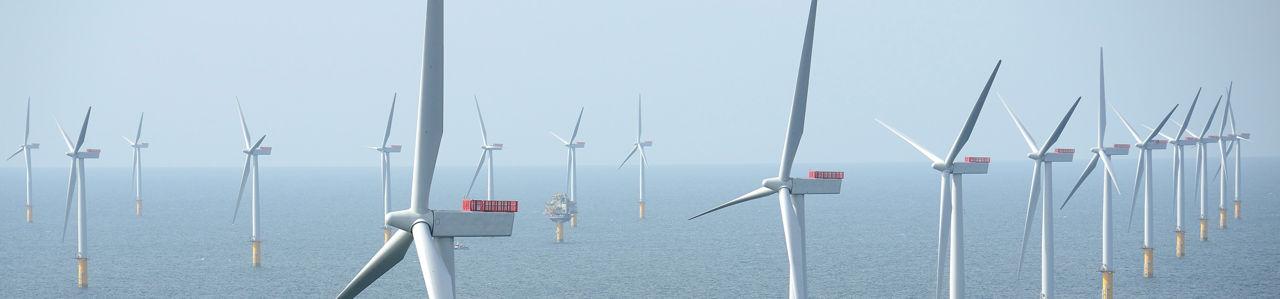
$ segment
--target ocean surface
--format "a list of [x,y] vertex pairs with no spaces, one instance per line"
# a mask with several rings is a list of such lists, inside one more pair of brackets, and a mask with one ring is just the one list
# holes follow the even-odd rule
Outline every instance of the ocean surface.
[[[21,168],[0,168],[0,298],[79,297],[144,298],[201,297],[246,298],[326,298],[334,296],[382,245],[380,181],[377,168],[277,168],[264,158],[262,173],[263,267],[251,268],[247,200],[237,223],[231,223],[240,168],[151,168],[146,170],[143,217],[134,217],[128,168],[103,168],[88,162],[90,288],[75,288],[75,214],[65,240],[60,238],[66,194],[66,169],[44,168],[36,170],[35,224],[23,222]],[[459,239],[470,249],[457,251],[457,291],[461,298],[665,298],[780,298],[787,294],[786,261],[776,196],[748,202],[690,221],[689,217],[758,187],[761,179],[776,174],[776,165],[650,166],[646,220],[636,219],[637,169],[582,165],[579,191],[580,227],[567,229],[565,244],[554,243],[554,226],[542,213],[543,202],[564,189],[564,170],[556,167],[497,167],[497,198],[521,201],[512,237]],[[796,176],[808,169],[844,170],[847,174],[841,195],[811,195],[806,202],[809,295],[824,298],[929,297],[933,294],[939,176],[925,163],[869,163],[833,165],[798,164]],[[1154,238],[1156,278],[1141,278],[1141,218],[1126,230],[1135,158],[1117,160],[1123,195],[1114,199],[1116,296],[1122,298],[1280,298],[1280,158],[1246,158],[1243,220],[1230,220],[1228,230],[1211,229],[1207,243],[1197,240],[1195,196],[1187,199],[1187,257],[1174,258],[1174,212],[1169,153],[1157,153]],[[966,291],[970,297],[1031,298],[1039,289],[1038,219],[1020,277],[1017,264],[1031,165],[1030,160],[996,160],[989,175],[966,175],[964,196]],[[1100,277],[1100,177],[1095,173],[1066,207],[1056,211],[1057,293],[1062,298],[1097,297]],[[421,298],[426,290],[412,249],[405,259],[363,293],[368,298]],[[448,167],[438,170],[430,204],[434,209],[458,209],[472,171],[471,167]],[[1055,166],[1055,193],[1060,204],[1085,163]],[[393,209],[408,207],[409,168],[394,168]],[[1216,225],[1217,185],[1212,184],[1208,215]],[[1193,192],[1193,169],[1188,171],[1188,193]]]

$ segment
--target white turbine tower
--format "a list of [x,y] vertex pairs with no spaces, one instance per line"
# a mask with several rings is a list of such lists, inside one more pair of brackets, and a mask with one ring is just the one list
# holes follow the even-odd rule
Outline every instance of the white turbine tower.
[[259,181],[259,168],[258,157],[264,155],[271,155],[272,148],[260,146],[266,135],[259,138],[257,142],[251,143],[250,135],[242,108],[237,98],[237,109],[239,113],[246,150],[241,151],[246,155],[246,161],[243,169],[240,187],[237,193],[236,204],[231,223],[235,223],[246,183],[252,175],[250,212],[251,216],[251,245],[252,267],[258,267],[261,263],[261,239],[259,222],[260,218]]
[[997,94],[1022,136],[1030,151],[1027,156],[1034,162],[1026,219],[1024,226],[1024,232],[1019,256],[1018,273],[1019,278],[1025,253],[1025,248],[1031,232],[1031,227],[1039,197],[1043,196],[1044,203],[1041,209],[1042,226],[1041,239],[1041,298],[1054,298],[1054,241],[1052,204],[1054,205],[1052,193],[1053,187],[1052,181],[1053,175],[1052,164],[1056,162],[1069,162],[1073,160],[1074,148],[1060,148],[1050,151],[1059,138],[1063,130],[1071,118],[1082,97],[1078,97],[1071,106],[1047,141],[1042,146],[1037,146],[1035,141],[1018,117],[999,94]]
[[145,113],[140,115],[137,131],[134,138],[122,137],[133,149],[132,172],[131,178],[132,180],[132,187],[135,193],[135,216],[141,217],[142,202],[141,189],[142,182],[141,150],[149,147],[149,143],[141,141],[141,132]]
[[514,222],[514,213],[480,212],[467,212],[452,210],[433,210],[429,208],[429,196],[442,136],[444,110],[443,87],[443,32],[443,0],[428,0],[422,74],[422,85],[417,120],[411,190],[410,209],[389,213],[385,221],[398,230],[344,288],[337,298],[353,298],[404,258],[411,242],[415,247],[429,298],[455,298],[454,237],[479,237],[510,236]]
[[571,227],[578,227],[578,213],[576,205],[576,179],[577,175],[576,158],[576,150],[585,147],[585,141],[577,141],[576,137],[578,132],[583,112],[585,108],[580,108],[579,114],[570,138],[567,140],[552,132],[549,133],[562,143],[567,148],[567,192],[569,196],[567,209],[570,216]]
[[[948,287],[950,298],[964,298],[964,278],[962,196],[962,174],[987,174],[990,159],[985,157],[966,157],[964,162],[954,162],[960,152],[968,141],[976,123],[1002,61],[998,61],[953,145],[943,160],[910,138],[887,124],[876,119],[878,123],[906,142],[930,160],[932,168],[940,172],[941,178],[938,249],[938,263],[936,297],[942,297],[942,280],[944,276],[944,263],[949,264]],[[950,252],[944,252],[944,248],[948,248]]]
[[1152,166],[1153,160],[1152,151],[1167,148],[1168,140],[1154,139],[1159,133],[1179,106],[1175,105],[1158,125],[1146,138],[1142,138],[1113,105],[1112,110],[1135,140],[1135,146],[1141,150],[1135,177],[1134,190],[1132,194],[1130,213],[1127,228],[1132,226],[1133,214],[1136,209],[1137,196],[1139,187],[1145,186],[1143,190],[1143,239],[1142,243],[1143,259],[1143,277],[1149,278],[1154,276],[1154,249],[1151,242],[1152,232],[1153,200],[1154,193],[1152,181],[1153,171]]
[[[1182,257],[1185,255],[1185,235],[1183,227],[1184,209],[1185,196],[1184,192],[1185,178],[1184,173],[1185,147],[1197,144],[1197,138],[1193,137],[1183,137],[1186,130],[1186,125],[1189,121],[1198,101],[1201,90],[1198,90],[1196,95],[1184,119],[1180,124],[1174,121],[1179,127],[1177,136],[1173,137],[1160,133],[1164,137],[1170,140],[1175,147],[1174,161],[1174,182],[1175,226],[1175,256]],[[1146,127],[1153,132],[1161,132],[1154,128]]]
[[1106,111],[1105,78],[1102,49],[1100,47],[1099,58],[1099,86],[1100,96],[1099,103],[1097,147],[1091,149],[1093,156],[1080,177],[1063,203],[1062,208],[1066,205],[1084,181],[1096,167],[1100,160],[1104,167],[1102,183],[1101,205],[1102,209],[1101,217],[1102,255],[1100,271],[1102,277],[1101,286],[1101,297],[1105,299],[1113,298],[1113,277],[1114,272],[1111,266],[1111,260],[1112,248],[1111,243],[1112,219],[1111,202],[1113,189],[1118,194],[1119,190],[1110,160],[1112,156],[1120,156],[1127,155],[1130,147],[1128,144],[1116,144],[1112,147],[1105,147],[1104,142],[1107,115]]
[[768,178],[762,181],[763,186],[707,211],[690,218],[690,220],[733,205],[771,195],[777,193],[788,260],[789,279],[788,298],[807,298],[804,209],[805,194],[839,194],[841,180],[802,178],[794,178],[790,176],[795,156],[799,146],[804,129],[814,32],[817,0],[812,0],[810,6],[793,100],[778,173],[776,177]]
[[68,220],[73,196],[76,198],[77,240],[76,258],[77,262],[77,287],[84,288],[88,286],[88,251],[87,240],[88,236],[86,206],[86,181],[84,159],[98,159],[101,153],[100,149],[89,148],[81,151],[86,134],[89,117],[93,107],[89,107],[77,139],[73,144],[60,123],[57,123],[58,128],[67,145],[69,152],[65,154],[71,158],[71,162],[68,186],[67,206],[64,212],[64,225],[61,236],[65,239]]
[[477,98],[473,96],[482,132],[482,156],[467,190],[466,198],[470,198],[471,191],[481,170],[487,164],[486,195],[485,200],[493,200],[494,189],[493,160],[492,151],[503,149],[503,144],[499,143],[489,143],[487,136],[487,130],[483,120],[483,116]]
[[28,98],[27,104],[26,123],[24,137],[24,143],[19,146],[18,150],[5,160],[11,159],[19,154],[24,154],[25,166],[26,187],[25,196],[25,210],[26,220],[29,224],[33,222],[33,210],[31,201],[32,175],[31,150],[39,149],[40,144],[30,142],[30,98]]
[[638,95],[637,102],[637,130],[636,141],[631,151],[618,167],[619,169],[626,165],[630,158],[638,152],[640,155],[639,159],[640,167],[638,205],[639,203],[639,219],[645,219],[645,202],[644,198],[645,190],[645,172],[647,164],[647,157],[645,154],[644,148],[652,146],[652,141],[642,139],[642,116],[641,103],[642,99]]
[[[386,214],[390,212],[389,207],[390,179],[390,153],[401,153],[402,146],[397,144],[393,145],[389,145],[388,143],[394,117],[397,94],[393,94],[393,101],[392,101],[383,140],[380,146],[368,148],[378,151],[380,156],[380,160],[383,194],[383,217],[385,218]],[[390,227],[384,223],[383,229],[384,243],[389,240],[391,233]]]
[[[1219,142],[1219,136],[1207,135],[1222,101],[1221,94],[1211,112],[1204,128],[1199,135],[1184,129],[1184,132],[1189,135],[1195,140],[1197,152],[1196,185],[1196,194],[1198,198],[1199,206],[1199,239],[1202,241],[1208,241],[1208,219],[1206,215],[1207,181],[1206,167],[1208,144]],[[1187,123],[1175,124],[1185,128]]]

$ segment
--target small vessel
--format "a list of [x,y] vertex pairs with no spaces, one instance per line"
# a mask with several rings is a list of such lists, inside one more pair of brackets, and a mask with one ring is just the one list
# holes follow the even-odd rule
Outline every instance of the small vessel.
[[466,250],[470,248],[468,246],[456,241],[453,244],[454,249],[457,250]]

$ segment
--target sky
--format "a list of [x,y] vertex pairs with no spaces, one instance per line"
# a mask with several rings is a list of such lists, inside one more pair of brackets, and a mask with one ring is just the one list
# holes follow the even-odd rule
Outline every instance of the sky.
[[[252,135],[268,134],[265,145],[275,147],[262,166],[314,166],[377,167],[377,153],[366,148],[380,143],[392,95],[400,96],[391,140],[411,150],[420,78],[425,1],[62,1],[6,0],[0,8],[0,150],[21,144],[25,99],[32,98],[32,141],[44,144],[32,160],[37,167],[65,167],[64,149],[53,119],[75,128],[89,106],[95,107],[85,146],[104,149],[102,158],[89,164],[111,167],[130,165],[129,147],[119,136],[132,134],[140,112],[148,113],[142,139],[152,145],[144,154],[146,165],[161,167],[241,167],[244,146],[235,109],[235,97],[242,99]],[[1280,126],[1272,116],[1280,107],[1280,1],[960,1],[824,1],[819,3],[807,126],[797,161],[802,163],[917,162],[927,166],[927,160],[873,122],[874,117],[889,122],[940,155],[950,146],[997,60],[1005,61],[993,87],[1017,110],[1034,137],[1043,142],[1076,96],[1085,98],[1058,145],[1086,149],[1095,143],[1098,90],[1098,48],[1106,47],[1107,99],[1132,122],[1154,125],[1175,103],[1183,106],[1174,116],[1180,120],[1198,88],[1205,88],[1192,127],[1202,127],[1213,102],[1232,80],[1239,127],[1256,135],[1244,150],[1245,157],[1280,155],[1280,139],[1267,137]],[[588,145],[578,153],[580,165],[618,165],[635,140],[636,97],[644,95],[645,139],[655,141],[649,152],[650,164],[776,164],[781,152],[808,6],[808,1],[597,1],[451,1],[445,4],[445,130],[440,165],[475,166],[482,143],[473,98],[483,107],[490,139],[507,147],[494,155],[499,167],[564,165],[564,149],[547,131],[568,136],[579,108],[585,108],[580,136]],[[983,111],[965,154],[1023,163],[1027,149],[1008,116],[994,96]],[[1107,143],[1134,143],[1115,116],[1108,115]],[[392,157],[397,166],[411,165],[408,153]],[[0,167],[21,167],[17,158]]]

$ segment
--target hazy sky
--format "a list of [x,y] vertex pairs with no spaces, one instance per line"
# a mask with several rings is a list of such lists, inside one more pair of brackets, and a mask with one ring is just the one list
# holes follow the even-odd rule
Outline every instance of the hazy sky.
[[[391,142],[411,145],[419,82],[424,1],[66,1],[0,0],[0,147],[7,154],[20,143],[24,100],[33,97],[33,141],[45,144],[33,159],[38,166],[65,166],[64,147],[53,123],[55,115],[71,127],[94,105],[87,146],[105,149],[98,166],[126,166],[131,158],[121,135],[131,134],[139,112],[148,112],[144,140],[152,143],[145,160],[151,166],[239,166],[244,157],[233,97],[242,98],[253,135],[270,134],[265,144],[276,148],[263,166],[377,166],[376,153],[364,147],[379,143],[392,93],[402,96]],[[1212,102],[1233,79],[1239,124],[1256,135],[1245,156],[1278,155],[1275,113],[1280,110],[1280,1],[979,1],[828,1],[819,3],[807,130],[797,159],[803,162],[925,161],[871,120],[878,116],[938,152],[946,151],[997,59],[1005,60],[994,87],[1019,111],[1033,134],[1042,141],[1075,96],[1086,98],[1060,144],[1087,148],[1095,139],[1098,46],[1107,47],[1108,99],[1134,122],[1155,123],[1173,104],[1188,104],[1198,86],[1206,89],[1193,123],[1201,127]],[[589,144],[579,155],[581,165],[616,164],[625,156],[634,137],[636,94],[644,93],[647,139],[656,140],[649,157],[654,164],[723,163],[777,163],[794,85],[808,1],[451,1],[446,4],[446,128],[441,165],[474,165],[480,153],[479,129],[471,97],[477,94],[485,110],[491,139],[508,147],[495,155],[499,165],[562,165],[565,154],[548,130],[567,136],[579,106],[586,107],[580,138]],[[1024,164],[1026,149],[1008,117],[994,97],[983,114],[966,152]],[[1111,115],[1108,143],[1134,142]],[[410,154],[393,156],[396,165],[409,166]],[[2,167],[19,167],[16,158]]]

